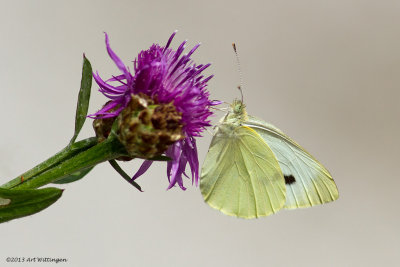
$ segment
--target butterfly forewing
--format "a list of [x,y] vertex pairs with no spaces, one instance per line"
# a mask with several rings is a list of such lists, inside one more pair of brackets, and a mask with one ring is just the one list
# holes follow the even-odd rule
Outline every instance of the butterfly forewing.
[[252,218],[266,216],[276,212],[284,206],[285,202],[285,191],[286,191],[284,178],[278,162],[270,148],[256,132],[249,127],[241,126],[233,128],[233,133],[228,133],[224,131],[218,130],[213,138],[202,169],[200,184],[200,188],[205,201],[212,207],[219,210],[228,215],[236,216],[244,218]]
[[261,136],[271,149],[275,155],[280,165],[282,172],[287,180],[286,189],[286,199],[285,208],[292,209],[302,207],[308,207],[332,201],[338,199],[338,191],[335,183],[330,174],[321,163],[320,163],[303,148],[277,128],[257,118],[248,116],[250,117],[244,124],[252,128]]

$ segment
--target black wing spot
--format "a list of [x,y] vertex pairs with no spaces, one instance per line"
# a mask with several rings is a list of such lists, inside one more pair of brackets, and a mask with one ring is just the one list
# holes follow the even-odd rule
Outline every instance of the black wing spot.
[[292,175],[284,175],[285,183],[286,184],[290,185],[291,184],[295,183],[296,181],[295,177]]

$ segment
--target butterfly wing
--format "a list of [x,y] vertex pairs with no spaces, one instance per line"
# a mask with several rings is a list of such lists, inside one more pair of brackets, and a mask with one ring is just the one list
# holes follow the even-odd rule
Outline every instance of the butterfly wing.
[[278,163],[274,155],[269,147],[255,131],[248,127],[238,126],[231,132],[218,130],[214,136],[202,168],[200,183],[201,192],[206,202],[212,207],[228,215],[246,218],[255,218],[269,215],[276,212],[284,206],[285,202],[285,185],[284,178]]
[[303,207],[308,207],[333,201],[338,198],[338,189],[328,170],[303,148],[274,126],[254,117],[249,116],[249,118],[244,124],[255,130],[265,141],[269,146],[275,155],[279,163],[286,180],[286,201],[285,208],[291,209]]

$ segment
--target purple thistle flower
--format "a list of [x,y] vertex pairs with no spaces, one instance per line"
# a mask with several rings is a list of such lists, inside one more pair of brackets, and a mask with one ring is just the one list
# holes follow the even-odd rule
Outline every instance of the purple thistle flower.
[[[169,47],[176,32],[174,32],[164,47],[154,43],[148,50],[141,51],[134,63],[134,73],[133,75],[110,47],[108,36],[105,32],[106,47],[109,55],[123,74],[119,75],[105,81],[96,73],[92,74],[100,88],[99,91],[112,100],[100,110],[88,117],[95,118],[105,118],[116,117],[127,105],[131,98],[131,94],[143,93],[158,101],[158,103],[173,103],[177,111],[182,113],[183,132],[186,137],[170,146],[164,154],[173,160],[167,161],[167,175],[170,183],[168,189],[172,188],[177,183],[183,190],[187,189],[183,185],[183,174],[187,177],[185,169],[188,162],[191,170],[192,181],[198,186],[199,172],[199,164],[195,137],[200,136],[205,127],[210,126],[209,116],[213,114],[209,108],[220,103],[210,100],[207,88],[207,83],[214,75],[205,78],[201,73],[211,64],[197,65],[189,58],[201,44],[195,45],[186,55],[182,55],[185,48],[186,40],[175,51]],[[132,181],[143,174],[151,165],[153,161],[145,160],[137,172],[132,178]],[[117,85],[110,84],[117,83]]]

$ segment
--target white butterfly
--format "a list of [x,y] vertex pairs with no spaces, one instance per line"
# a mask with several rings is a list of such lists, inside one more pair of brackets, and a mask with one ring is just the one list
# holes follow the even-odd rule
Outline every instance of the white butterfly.
[[303,148],[276,127],[252,116],[247,116],[243,102],[236,99],[231,106],[230,111],[223,117],[218,125],[202,168],[200,183],[201,192],[206,202],[212,207],[228,215],[246,218],[255,218],[272,214],[283,208],[290,209],[308,207],[333,201],[338,198],[338,191],[335,183],[330,174],[323,165],[319,162]]

